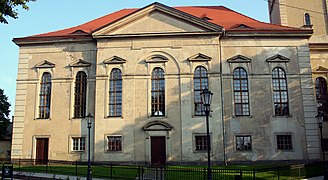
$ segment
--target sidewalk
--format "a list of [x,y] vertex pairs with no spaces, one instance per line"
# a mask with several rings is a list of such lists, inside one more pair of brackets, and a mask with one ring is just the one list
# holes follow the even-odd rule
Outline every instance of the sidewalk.
[[[62,175],[52,174],[42,173],[24,172],[16,172],[14,171],[13,173],[14,177],[19,179],[19,177],[34,177],[38,179],[42,178],[43,179],[51,179],[51,180],[56,179],[67,180],[65,179],[74,180],[86,180],[86,177],[82,177],[67,175]],[[104,180],[106,179],[95,178],[91,178],[94,180]]]
[[319,176],[317,177],[316,177],[305,179],[303,180],[323,180],[325,178],[323,176]]

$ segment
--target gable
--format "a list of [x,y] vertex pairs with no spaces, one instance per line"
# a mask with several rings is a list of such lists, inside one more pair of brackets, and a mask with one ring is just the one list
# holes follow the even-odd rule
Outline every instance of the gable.
[[157,34],[178,33],[209,32],[213,32],[218,33],[222,32],[222,27],[216,24],[207,21],[203,19],[181,11],[174,8],[169,7],[159,3],[154,3],[130,14],[97,30],[92,33],[93,37],[98,37],[118,35],[127,35],[150,34]]
[[114,35],[119,34],[138,34],[167,33],[188,32],[206,32],[203,28],[184,22],[178,19],[163,13],[157,11],[150,14],[137,20],[127,24],[124,26],[109,32],[106,33],[109,34]]

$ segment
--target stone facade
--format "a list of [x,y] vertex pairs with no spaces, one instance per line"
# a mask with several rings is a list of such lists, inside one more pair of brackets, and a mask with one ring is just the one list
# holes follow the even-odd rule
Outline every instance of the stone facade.
[[[195,70],[199,67],[205,68],[208,74],[208,87],[213,93],[210,117],[211,157],[214,162],[282,160],[317,160],[320,154],[316,118],[315,97],[313,91],[308,40],[312,32],[299,29],[283,30],[284,34],[264,30],[252,32],[240,30],[232,31],[176,9],[155,2],[93,32],[91,36],[73,37],[74,33],[84,35],[85,31],[75,31],[72,36],[46,38],[30,37],[13,39],[20,47],[12,154],[12,158],[37,158],[38,140],[46,139],[47,158],[59,160],[87,160],[87,150],[74,150],[73,138],[87,138],[87,118],[76,118],[74,114],[77,73],[83,71],[87,74],[86,112],[94,115],[91,132],[91,154],[94,161],[128,162],[139,163],[153,163],[156,137],[162,138],[159,144],[165,155],[165,162],[181,164],[206,161],[207,156],[206,151],[197,149],[199,145],[195,139],[206,134],[205,116],[195,115],[195,100],[194,85]],[[248,74],[249,112],[246,116],[236,116],[233,74],[236,68],[243,68]],[[289,113],[282,116],[275,115],[272,78],[272,71],[279,66],[286,74]],[[155,68],[161,68],[164,72],[164,86],[165,104],[163,116],[152,116],[152,73]],[[109,117],[109,97],[111,73],[115,69],[122,71],[122,115]],[[51,73],[51,92],[50,117],[41,119],[39,114],[41,81],[43,73]],[[108,137],[119,137],[120,147],[118,151],[110,151]],[[237,138],[250,138],[248,149],[238,149]],[[287,139],[277,140],[282,137]]]
[[[315,85],[317,79],[323,78],[327,85],[328,73],[328,10],[328,0],[315,0],[311,1],[297,0],[269,0],[269,10],[271,23],[280,24],[293,27],[313,29],[313,34],[310,39],[309,43],[310,51],[310,56],[312,72],[313,84]],[[323,123],[323,140],[326,151],[328,150],[328,123],[325,117],[325,121]],[[328,109],[325,108],[322,113],[328,116]],[[307,22],[306,22],[305,14],[309,14],[309,18]],[[324,101],[327,101],[326,96]],[[326,152],[326,157],[328,154],[328,152]]]

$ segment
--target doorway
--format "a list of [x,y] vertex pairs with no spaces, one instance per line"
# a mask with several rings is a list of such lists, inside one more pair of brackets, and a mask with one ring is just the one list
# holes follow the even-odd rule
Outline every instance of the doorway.
[[151,137],[151,165],[154,166],[164,166],[166,163],[166,145],[165,136],[155,136]]
[[49,139],[47,138],[36,138],[36,164],[46,164],[48,161],[48,153]]

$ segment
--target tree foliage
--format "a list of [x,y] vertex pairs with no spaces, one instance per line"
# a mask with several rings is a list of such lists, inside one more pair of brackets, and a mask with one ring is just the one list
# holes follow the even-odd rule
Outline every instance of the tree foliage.
[[21,6],[23,9],[28,10],[29,10],[29,7],[27,5],[28,2],[33,1],[37,1],[35,0],[0,0],[0,23],[3,23],[8,24],[8,22],[6,19],[7,15],[8,16],[15,19],[19,17],[18,16],[17,7]]
[[8,101],[8,97],[4,94],[4,90],[2,89],[0,89],[0,139],[5,137],[5,136],[7,133],[7,127],[9,126],[10,122],[9,116],[10,110],[9,111],[10,103]]

